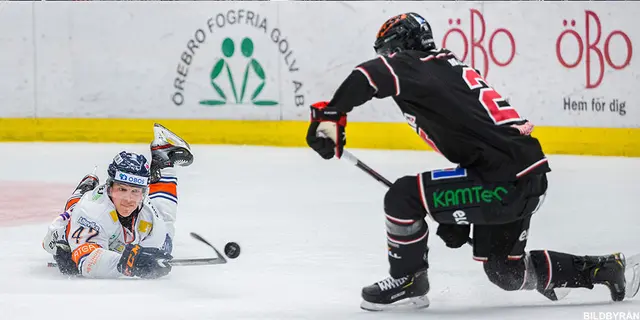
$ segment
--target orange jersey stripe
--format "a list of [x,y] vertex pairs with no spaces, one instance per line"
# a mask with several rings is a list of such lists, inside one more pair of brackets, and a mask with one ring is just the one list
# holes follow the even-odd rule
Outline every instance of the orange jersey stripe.
[[99,248],[101,248],[101,246],[94,243],[84,243],[74,250],[72,255],[72,259],[76,264],[77,265],[82,257],[84,257],[88,255],[95,250]]
[[80,202],[79,201],[81,197],[71,197],[67,202],[65,206],[65,212],[67,209],[68,211],[70,207],[78,202]]
[[65,240],[69,241],[68,240],[70,231],[70,228],[71,220],[69,220],[65,228]]
[[158,182],[150,185],[149,193],[150,195],[157,192],[162,192],[167,193],[177,198],[177,186],[175,183],[165,182]]

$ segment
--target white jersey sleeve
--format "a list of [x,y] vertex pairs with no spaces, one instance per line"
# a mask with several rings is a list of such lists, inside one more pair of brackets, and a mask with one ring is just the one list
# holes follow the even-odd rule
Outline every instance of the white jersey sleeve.
[[146,198],[143,207],[139,215],[137,226],[137,231],[140,236],[139,244],[143,247],[152,247],[169,251],[166,247],[167,238],[169,237],[169,231],[167,227],[167,221],[165,221],[165,215],[154,206],[153,202]]
[[149,190],[149,199],[153,206],[158,209],[160,215],[165,222],[169,238],[173,239],[175,232],[175,224],[177,212],[178,202],[177,183],[178,181],[175,168],[171,167],[161,169],[161,177],[159,181],[150,185]]

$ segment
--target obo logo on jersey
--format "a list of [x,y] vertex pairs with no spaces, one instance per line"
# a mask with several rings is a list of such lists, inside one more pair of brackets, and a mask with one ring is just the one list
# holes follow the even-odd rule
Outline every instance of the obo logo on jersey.
[[122,172],[118,171],[115,176],[115,180],[134,184],[144,186],[148,185],[147,184],[147,178],[134,175],[129,175]]

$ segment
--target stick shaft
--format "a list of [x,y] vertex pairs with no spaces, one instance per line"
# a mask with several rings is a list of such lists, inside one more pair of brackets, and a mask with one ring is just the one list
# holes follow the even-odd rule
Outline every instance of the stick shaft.
[[386,186],[391,188],[392,183],[380,174],[361,161],[347,150],[343,150],[342,154],[341,159],[345,160],[356,166],[360,169],[366,173]]
[[[174,259],[168,262],[166,262],[172,266],[185,266],[206,265],[210,265],[223,264],[227,262],[218,258],[194,258],[192,259]],[[55,268],[57,267],[57,263],[53,262],[49,262],[47,265],[48,267]]]

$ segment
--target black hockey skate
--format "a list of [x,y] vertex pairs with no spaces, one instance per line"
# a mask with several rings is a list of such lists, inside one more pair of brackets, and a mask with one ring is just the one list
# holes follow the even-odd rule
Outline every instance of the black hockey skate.
[[427,273],[427,269],[423,269],[411,275],[396,279],[390,277],[366,287],[362,288],[362,297],[364,300],[361,304],[362,309],[370,311],[383,311],[398,308],[405,308],[416,309],[428,307],[430,303],[427,294],[430,288]]
[[96,175],[92,173],[93,174],[87,174],[81,181],[76,188],[73,194],[73,196],[77,196],[81,197],[85,193],[94,189],[99,185],[99,179]]
[[622,301],[625,297],[626,284],[625,271],[626,263],[624,255],[621,253],[613,253],[615,254],[600,256],[585,256],[581,258],[581,270],[588,271],[591,280],[593,284],[603,284],[609,288],[611,295],[612,301]]
[[151,184],[156,182],[161,178],[160,170],[169,167],[176,165],[185,167],[191,165],[193,161],[193,155],[187,142],[160,124],[156,123],[154,126],[154,139],[150,146],[152,158],[151,165]]

